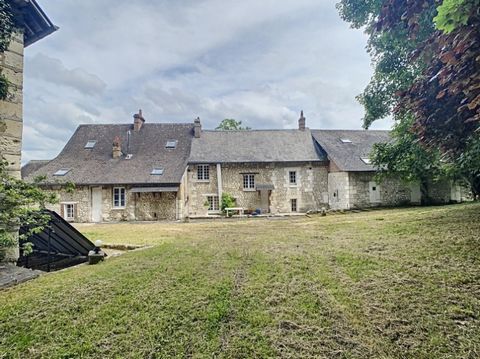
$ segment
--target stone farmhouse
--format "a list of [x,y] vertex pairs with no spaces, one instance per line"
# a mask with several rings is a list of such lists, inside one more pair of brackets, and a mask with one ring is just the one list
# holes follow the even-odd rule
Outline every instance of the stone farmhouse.
[[21,149],[22,145],[23,115],[23,60],[24,48],[30,45],[57,30],[57,28],[48,18],[36,2],[35,0],[12,0],[8,2],[14,13],[17,22],[21,27],[13,36],[8,49],[4,53],[0,53],[0,71],[6,78],[9,82],[9,93],[5,100],[0,100],[0,157],[5,158],[9,165],[9,171],[15,178],[20,178]]
[[[298,129],[286,130],[215,131],[202,129],[199,118],[190,124],[164,123],[147,124],[140,110],[132,124],[81,125],[58,156],[50,161],[33,161],[24,166],[21,173],[27,181],[45,175],[45,186],[59,195],[60,203],[51,207],[69,221],[88,222],[175,219],[215,216],[220,214],[222,193],[227,193],[235,198],[236,206],[246,213],[279,214],[303,213],[324,208],[347,209],[420,203],[420,186],[393,179],[377,184],[374,179],[375,170],[369,161],[368,156],[374,143],[389,141],[389,131],[311,130],[306,127],[302,111]],[[452,200],[451,185],[436,186],[431,194],[440,204]]]

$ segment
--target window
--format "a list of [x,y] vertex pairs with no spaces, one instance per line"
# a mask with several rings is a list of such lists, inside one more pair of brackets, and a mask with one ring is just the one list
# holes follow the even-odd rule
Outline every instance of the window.
[[68,204],[64,204],[64,219],[68,221],[73,221],[75,218],[75,205],[70,203]]
[[289,171],[289,181],[290,185],[295,185],[297,184],[297,180],[296,171]]
[[89,140],[84,147],[86,149],[93,149],[96,143],[96,140]]
[[114,187],[113,192],[113,207],[116,208],[124,208],[126,204],[126,192],[124,187]]
[[243,186],[244,190],[254,190],[255,188],[255,178],[254,174],[244,174],[243,177]]
[[152,173],[151,171],[151,175],[163,175],[164,169],[160,167],[156,167],[158,168],[153,168]]
[[346,138],[343,138],[339,140],[343,143],[352,143],[352,141],[351,140]]
[[297,212],[297,199],[293,199],[289,200],[291,201],[291,211],[293,212]]
[[172,149],[176,148],[176,146],[178,142],[177,140],[168,140],[165,147],[168,149]]
[[209,205],[208,210],[209,211],[219,211],[219,197],[215,195],[211,195],[213,196],[207,196],[207,200]]
[[366,157],[361,157],[361,159],[365,164],[370,165],[371,163],[371,162],[370,158]]
[[61,169],[57,171],[54,174],[54,176],[64,176],[71,170],[69,169]]
[[200,180],[208,181],[209,179],[209,165],[198,165],[197,168],[197,179]]

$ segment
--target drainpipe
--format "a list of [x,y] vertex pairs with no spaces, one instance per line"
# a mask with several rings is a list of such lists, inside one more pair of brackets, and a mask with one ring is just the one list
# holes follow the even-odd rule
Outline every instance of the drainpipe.
[[216,164],[217,174],[217,181],[218,193],[219,201],[221,204],[221,200],[223,191],[222,177],[221,168],[221,164],[219,163]]

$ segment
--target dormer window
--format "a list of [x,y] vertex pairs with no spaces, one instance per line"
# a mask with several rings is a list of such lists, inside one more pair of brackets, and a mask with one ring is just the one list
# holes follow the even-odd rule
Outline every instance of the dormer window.
[[89,140],[84,147],[86,149],[93,149],[97,141],[95,140]]
[[172,149],[176,148],[176,146],[178,142],[178,140],[168,140],[165,147],[168,149]]
[[155,169],[154,167],[151,173],[151,175],[163,175],[164,171],[164,169],[160,167],[156,167]]
[[343,143],[352,143],[352,141],[350,139],[346,138],[342,138],[339,140]]
[[61,169],[59,170],[58,170],[52,175],[57,176],[64,176],[71,170],[69,169]]
[[371,163],[371,162],[370,158],[366,157],[361,157],[361,159],[365,164],[370,165]]

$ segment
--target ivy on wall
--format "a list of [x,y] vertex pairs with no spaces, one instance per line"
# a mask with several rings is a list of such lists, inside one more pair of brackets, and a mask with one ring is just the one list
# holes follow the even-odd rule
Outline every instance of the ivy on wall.
[[[0,0],[0,53],[4,53],[10,43],[12,34],[15,28],[15,22],[12,10],[10,6],[6,0]],[[4,100],[8,94],[8,89],[9,83],[5,76],[0,73],[0,100]]]

